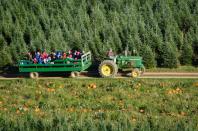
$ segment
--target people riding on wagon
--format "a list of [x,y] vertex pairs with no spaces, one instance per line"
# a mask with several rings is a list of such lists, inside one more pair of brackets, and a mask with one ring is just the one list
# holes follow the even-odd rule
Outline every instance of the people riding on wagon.
[[35,64],[37,64],[37,59],[35,57],[33,60],[34,65]]
[[76,52],[76,57],[77,59],[81,59],[81,52],[79,51]]
[[27,53],[27,60],[29,60],[33,62],[35,64],[42,64],[53,63],[54,60],[63,59],[67,59],[67,58],[71,59],[75,59],[76,60],[81,59],[81,56],[85,53],[80,51],[81,50],[69,50],[68,53],[60,51],[56,51],[56,54],[54,50],[53,51],[52,50],[50,54],[47,53],[45,49],[42,52],[42,54],[39,49],[37,51],[33,52],[33,55],[32,52]]
[[52,59],[51,60],[51,55],[48,55],[47,62],[45,63],[50,63]]
[[62,57],[62,59],[66,59],[67,57],[67,56],[66,52],[63,52]]
[[35,57],[37,61],[37,63],[42,64],[42,60],[41,55],[39,51],[37,51]]
[[62,56],[60,51],[57,51],[56,54],[56,59],[61,59]]
[[69,58],[73,58],[73,55],[71,50],[69,50],[68,57]]
[[46,51],[45,52],[45,48],[41,55],[41,57],[45,65],[47,63],[48,55]]
[[50,56],[51,57],[51,61],[54,61],[56,59],[56,55],[55,51],[52,50]]

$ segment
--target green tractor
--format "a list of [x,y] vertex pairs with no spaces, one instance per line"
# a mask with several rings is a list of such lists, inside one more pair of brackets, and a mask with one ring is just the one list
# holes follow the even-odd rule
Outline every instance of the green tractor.
[[111,78],[116,76],[118,72],[118,70],[120,70],[127,73],[131,73],[131,77],[136,78],[143,74],[145,72],[145,68],[142,62],[142,57],[136,56],[119,55],[112,58],[108,58],[101,62],[101,64],[99,66],[99,73],[101,77],[106,78]]

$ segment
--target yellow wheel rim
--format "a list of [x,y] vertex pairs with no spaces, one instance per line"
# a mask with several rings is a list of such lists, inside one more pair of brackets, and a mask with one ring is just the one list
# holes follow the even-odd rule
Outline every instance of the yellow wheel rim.
[[138,77],[138,73],[136,72],[132,72],[132,77],[135,77],[133,78]]
[[110,76],[112,74],[112,70],[113,71],[111,66],[107,65],[103,65],[101,69],[103,75],[106,76]]

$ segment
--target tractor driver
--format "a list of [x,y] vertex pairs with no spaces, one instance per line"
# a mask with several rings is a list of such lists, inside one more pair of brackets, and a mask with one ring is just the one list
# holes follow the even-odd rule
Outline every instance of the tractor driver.
[[110,59],[114,59],[114,54],[112,50],[112,49],[111,47],[107,53],[107,55]]

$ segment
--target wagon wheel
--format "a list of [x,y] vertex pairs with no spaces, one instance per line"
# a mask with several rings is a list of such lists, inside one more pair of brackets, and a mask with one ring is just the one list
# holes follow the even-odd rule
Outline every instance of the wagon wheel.
[[133,70],[132,69],[131,76],[134,78],[136,78],[140,76],[140,70],[136,68]]
[[31,77],[29,78],[36,79],[39,77],[39,73],[37,72],[30,72],[29,76]]
[[74,71],[76,72],[71,72],[70,76],[71,78],[75,78],[80,76],[80,72]]
[[106,60],[102,62],[99,67],[99,72],[100,76],[104,77],[105,78],[111,78],[116,76],[118,71],[118,67],[117,66],[113,61],[109,60]]
[[80,76],[80,72],[76,72],[78,71],[74,72],[76,77],[79,77]]

